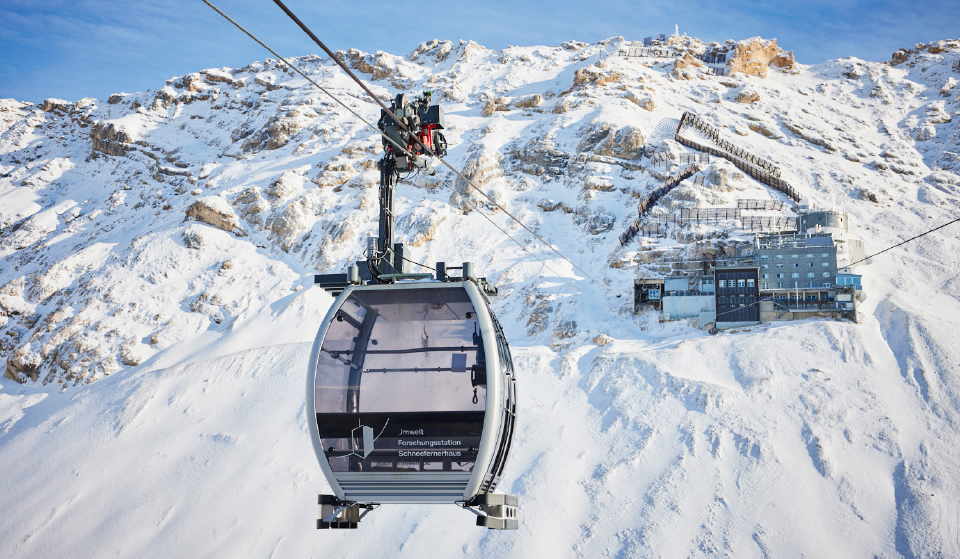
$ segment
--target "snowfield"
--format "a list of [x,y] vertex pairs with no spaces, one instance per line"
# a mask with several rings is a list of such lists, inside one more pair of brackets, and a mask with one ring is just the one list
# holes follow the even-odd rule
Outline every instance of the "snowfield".
[[[0,99],[0,358],[7,360],[0,386],[0,546],[6,557],[424,557],[959,557],[960,541],[960,224],[953,224],[860,265],[865,295],[856,324],[825,319],[772,323],[709,334],[692,321],[659,322],[655,313],[632,314],[632,279],[650,276],[657,254],[686,255],[750,236],[727,223],[669,229],[665,239],[639,238],[621,249],[617,237],[636,217],[636,203],[678,169],[687,149],[672,140],[671,126],[688,110],[720,129],[724,138],[779,165],[785,179],[816,205],[843,209],[871,254],[959,217],[960,189],[960,41],[921,44],[896,65],[849,58],[755,75],[716,76],[695,67],[676,71],[671,60],[606,56],[627,43],[615,37],[602,43],[487,49],[472,42],[428,42],[405,57],[351,50],[343,55],[382,97],[431,89],[448,116],[449,161],[592,277],[586,277],[449,174],[413,177],[399,187],[397,234],[420,263],[471,261],[501,291],[493,306],[511,342],[518,378],[518,429],[500,490],[520,497],[518,532],[477,529],[473,515],[450,506],[384,506],[367,516],[356,531],[316,531],[317,494],[329,492],[309,442],[304,388],[311,343],[333,297],[312,285],[313,273],[336,273],[363,254],[367,235],[376,235],[379,136],[274,60],[174,77],[154,91],[39,105]],[[734,205],[737,199],[784,199],[721,159],[703,166],[703,186],[687,181],[660,202],[661,211]],[[294,62],[374,123],[380,111],[327,59],[309,55]],[[674,155],[674,163],[653,164],[657,152]],[[688,39],[683,47],[701,51],[707,45]]]

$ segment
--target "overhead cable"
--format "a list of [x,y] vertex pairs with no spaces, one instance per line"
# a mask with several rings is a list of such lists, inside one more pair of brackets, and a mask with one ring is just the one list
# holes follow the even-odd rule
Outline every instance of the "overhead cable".
[[435,153],[430,147],[425,145],[417,136],[411,132],[402,119],[398,118],[384,102],[370,90],[362,80],[358,78],[342,60],[329,48],[280,0],[274,0],[275,4],[293,21],[352,79],[396,122],[406,131],[409,135],[426,153],[436,158],[475,191],[517,223],[530,234],[589,279],[604,289],[609,289],[573,262],[508,211],[491,197],[485,193],[457,169]]
[[[932,229],[926,231],[899,243],[886,248],[880,251],[843,267],[850,268],[869,259],[905,244],[957,222],[960,221],[960,217]],[[743,308],[747,308],[758,305],[761,301],[771,301],[775,299],[762,299],[753,303],[746,304],[742,307],[737,308],[717,314],[718,317],[725,314],[736,312]],[[777,289],[776,291],[782,291],[789,292],[800,288],[800,285],[790,288]],[[802,285],[804,289],[812,284],[822,280],[813,280]]]

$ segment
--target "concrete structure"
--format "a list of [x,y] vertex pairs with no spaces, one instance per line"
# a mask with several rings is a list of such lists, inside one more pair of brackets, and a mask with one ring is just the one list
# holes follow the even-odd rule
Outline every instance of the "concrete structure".
[[801,201],[799,208],[798,232],[810,235],[831,234],[837,250],[837,264],[838,270],[850,272],[850,265],[865,259],[865,245],[863,240],[853,237],[849,232],[849,218],[845,211],[834,209],[821,209],[812,207],[807,201]]
[[701,315],[709,316],[713,316],[716,309],[714,295],[694,295],[677,295],[664,297],[663,302],[663,319],[668,320],[694,318],[701,319]]
[[738,252],[738,256],[752,256],[756,258],[759,266],[760,291],[791,289],[829,289],[835,284],[837,271],[837,248],[830,233],[808,235],[802,234],[790,235],[768,234],[757,235],[756,239],[752,246],[742,247]]
[[856,302],[862,299],[860,276],[849,272],[849,265],[862,258],[864,253],[863,241],[848,236],[849,221],[846,213],[836,210],[813,209],[804,200],[800,204],[800,232],[787,234],[767,233],[756,234],[754,241],[739,245],[734,257],[724,257],[717,261],[685,261],[678,269],[675,264],[666,271],[675,275],[656,284],[654,280],[635,280],[635,310],[655,300],[654,293],[658,296],[663,320],[698,318],[702,327],[712,322],[719,328],[756,324],[760,322],[790,320],[819,316],[831,316],[856,320]]

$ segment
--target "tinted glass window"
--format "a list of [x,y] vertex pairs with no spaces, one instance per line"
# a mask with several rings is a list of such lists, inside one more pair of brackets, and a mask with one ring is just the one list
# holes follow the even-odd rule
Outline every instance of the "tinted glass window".
[[482,430],[486,396],[486,358],[475,309],[463,287],[432,289],[392,289],[353,292],[339,309],[322,342],[314,388],[318,431],[329,462],[333,471],[387,471],[472,470]]

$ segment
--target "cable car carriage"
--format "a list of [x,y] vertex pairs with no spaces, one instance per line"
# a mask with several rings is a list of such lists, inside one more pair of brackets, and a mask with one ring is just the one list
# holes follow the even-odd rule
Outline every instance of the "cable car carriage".
[[[516,397],[513,365],[506,339],[486,297],[497,292],[482,278],[475,277],[471,263],[453,269],[437,263],[436,275],[406,273],[402,245],[392,245],[392,207],[397,161],[381,161],[381,238],[371,240],[368,259],[348,268],[348,274],[317,275],[316,282],[338,296],[321,324],[311,355],[307,384],[307,408],[312,417],[310,433],[316,456],[335,495],[321,495],[318,528],[355,528],[362,517],[381,504],[457,504],[477,514],[477,525],[497,529],[517,529],[517,498],[493,492],[501,477],[513,435],[516,412]],[[393,108],[412,110],[405,97],[398,95]],[[462,269],[462,277],[449,277],[447,270]],[[417,158],[407,157],[401,165],[413,165]]]

